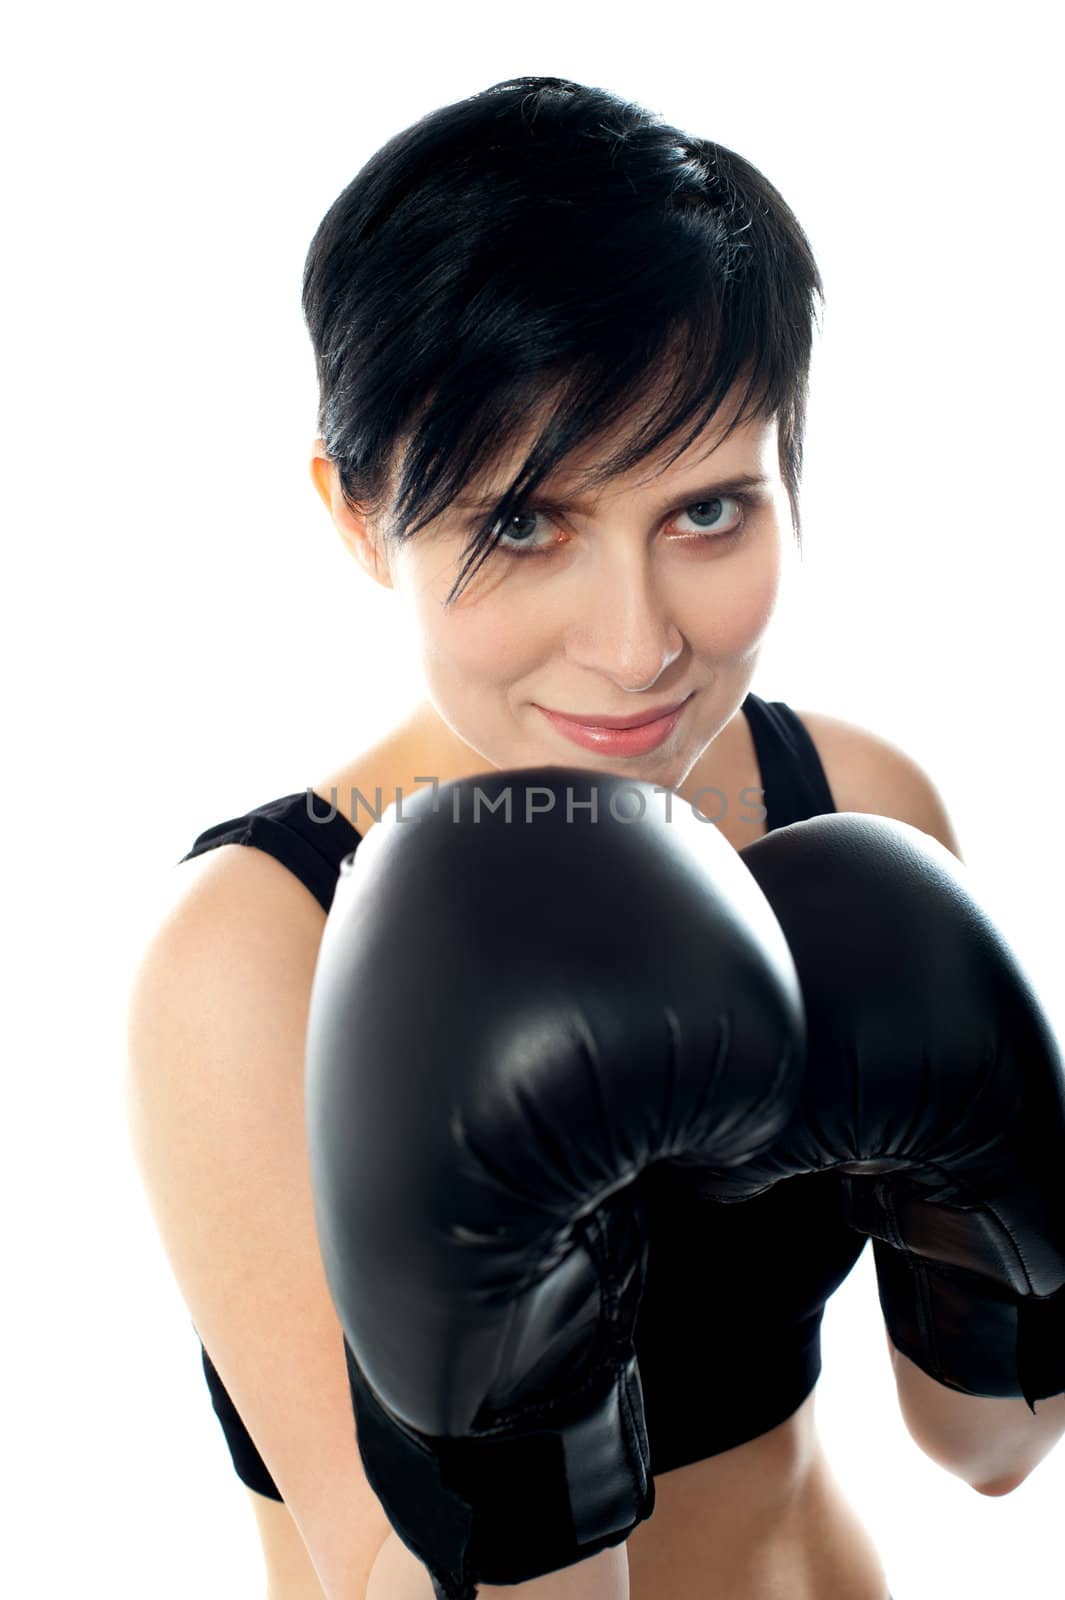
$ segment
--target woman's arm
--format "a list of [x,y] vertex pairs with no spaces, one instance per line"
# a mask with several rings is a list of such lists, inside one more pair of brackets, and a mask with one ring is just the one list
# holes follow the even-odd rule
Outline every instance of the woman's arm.
[[900,1408],[909,1432],[921,1449],[937,1464],[968,1482],[977,1492],[993,1496],[1005,1495],[1020,1485],[1065,1434],[1065,1394],[1037,1401],[1034,1416],[1023,1398],[977,1397],[952,1390],[933,1379],[895,1347],[888,1335],[888,1345],[893,1365]]
[[132,1148],[165,1251],[196,1328],[241,1418],[282,1494],[329,1600],[361,1600],[389,1523],[363,1471],[356,1443],[341,1327],[325,1279],[313,1213],[304,1128],[304,1044],[311,986],[325,915],[299,879],[261,850],[228,844],[175,868],[173,900],[140,956],[129,994],[126,1105]]

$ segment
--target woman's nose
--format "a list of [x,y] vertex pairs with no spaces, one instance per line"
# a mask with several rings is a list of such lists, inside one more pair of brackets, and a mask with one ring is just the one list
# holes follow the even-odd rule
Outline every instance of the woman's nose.
[[580,611],[567,632],[567,656],[576,665],[612,680],[621,691],[634,693],[650,689],[682,651],[685,643],[670,611],[648,576],[635,576],[630,568],[624,573],[615,573],[611,580],[601,579],[583,595]]

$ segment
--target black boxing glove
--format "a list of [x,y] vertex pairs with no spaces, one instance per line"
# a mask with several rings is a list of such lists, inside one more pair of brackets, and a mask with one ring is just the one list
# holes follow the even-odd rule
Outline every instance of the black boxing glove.
[[799,971],[807,1022],[807,1061],[800,1104],[792,1121],[766,1156],[711,1183],[717,1198],[741,1198],[791,1175],[834,1168],[841,1174],[851,1226],[873,1238],[880,1303],[894,1345],[939,1383],[964,1393],[1035,1400],[1065,1392],[1065,1076],[1058,1044],[1021,964],[974,894],[967,869],[941,843],[910,825],[882,817],[847,813],[818,817],[777,830],[745,848],[740,855],[776,912]]
[[803,1024],[799,985],[785,941],[755,880],[720,834],[686,808],[669,817],[651,784],[552,766],[463,779],[393,806],[344,864],[316,965],[307,1035],[306,1110],[313,1198],[324,1267],[343,1330],[358,1444],[367,1475],[399,1537],[429,1569],[437,1596],[468,1600],[479,1582],[514,1584],[572,1564],[623,1540],[655,1504],[633,1335],[645,1268],[646,1234],[634,1180],[653,1162],[682,1155],[723,1171],[766,1147],[789,1118],[802,1074]]

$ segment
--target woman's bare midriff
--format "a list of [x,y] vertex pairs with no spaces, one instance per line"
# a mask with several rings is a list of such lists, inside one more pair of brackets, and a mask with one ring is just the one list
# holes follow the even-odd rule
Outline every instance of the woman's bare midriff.
[[889,1586],[874,1544],[831,1472],[814,1422],[815,1390],[793,1416],[770,1431],[731,1450],[655,1477],[656,1505],[653,1516],[634,1530],[627,1543],[631,1600],[694,1600],[695,1596],[726,1597],[730,1600],[886,1600]]

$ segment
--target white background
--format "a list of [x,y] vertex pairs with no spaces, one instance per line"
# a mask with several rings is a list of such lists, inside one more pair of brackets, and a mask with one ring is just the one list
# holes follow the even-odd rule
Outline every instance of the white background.
[[[127,1148],[121,1097],[125,985],[161,880],[203,827],[306,784],[389,725],[411,696],[388,596],[362,576],[334,533],[307,475],[315,400],[311,351],[300,316],[300,273],[313,229],[338,192],[385,139],[433,108],[518,72],[560,74],[605,87],[746,155],[779,187],[809,233],[828,291],[815,362],[803,505],[807,556],[762,660],[755,691],[850,718],[892,739],[926,765],[948,804],[976,883],[1017,944],[1060,1026],[1063,1016],[1056,902],[1065,884],[1053,825],[1063,766],[1058,742],[1061,369],[1059,84],[1046,7],[757,5],[587,6],[270,6],[194,1],[180,7],[36,4],[6,29],[0,111],[5,155],[3,285],[6,845],[4,911],[10,938],[6,1138],[5,1519],[0,1586],[26,1599],[98,1591],[163,1600],[235,1600],[264,1591],[253,1523],[208,1400],[193,1331],[155,1234]],[[826,1312],[819,1418],[836,1471],[881,1549],[897,1600],[1056,1595],[1065,1455],[1060,1449],[1010,1498],[985,1500],[923,1457],[896,1414],[868,1252]]]

